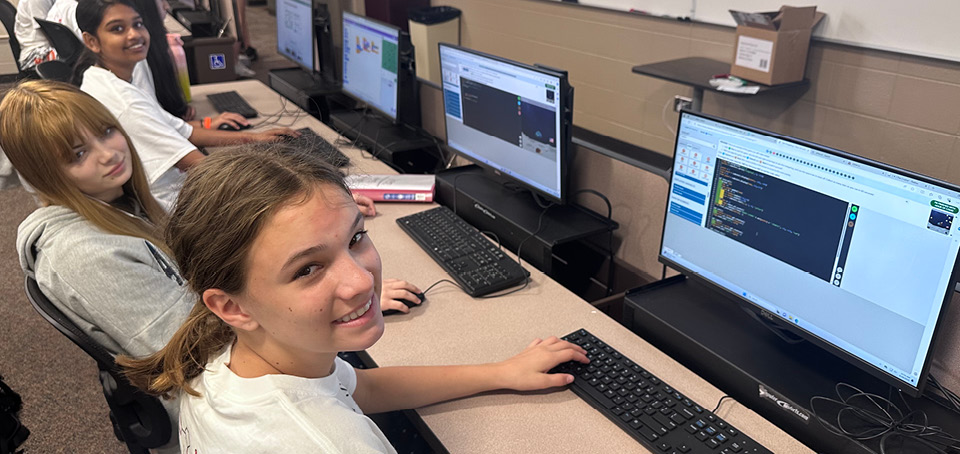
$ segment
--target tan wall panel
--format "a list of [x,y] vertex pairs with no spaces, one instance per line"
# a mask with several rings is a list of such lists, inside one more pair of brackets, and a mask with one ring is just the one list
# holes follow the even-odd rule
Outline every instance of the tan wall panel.
[[960,85],[951,84],[906,76],[899,76],[895,84],[889,118],[894,121],[946,133],[955,134],[960,130]]
[[824,98],[824,104],[834,107],[843,108],[851,111],[881,118],[886,117],[890,109],[891,97],[897,77],[895,73],[875,70],[861,67],[844,65],[837,65],[831,84]]
[[[909,168],[920,173],[941,179],[948,180],[951,176],[948,171],[954,153],[953,146],[957,139],[953,135],[937,133],[901,124],[889,123],[883,135],[885,140],[878,156],[879,160],[896,166]],[[955,176],[951,179],[955,181],[960,180]]]

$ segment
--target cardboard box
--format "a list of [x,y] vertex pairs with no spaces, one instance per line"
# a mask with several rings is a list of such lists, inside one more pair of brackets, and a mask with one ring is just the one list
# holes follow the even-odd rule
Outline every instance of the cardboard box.
[[812,28],[824,17],[823,13],[817,12],[815,6],[805,7],[796,7],[784,6],[777,12],[749,13],[730,11],[738,25],[731,74],[744,79],[767,85],[775,85],[803,80]]
[[184,41],[184,49],[186,54],[190,79],[191,84],[199,84],[232,81],[237,79],[234,67],[236,63],[236,57],[234,53],[234,44],[236,40],[231,37],[222,37],[220,38],[194,38]]

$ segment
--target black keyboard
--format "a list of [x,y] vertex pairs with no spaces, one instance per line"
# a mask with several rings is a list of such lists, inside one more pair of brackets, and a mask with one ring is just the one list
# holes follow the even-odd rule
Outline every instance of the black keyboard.
[[226,92],[208,94],[207,98],[212,104],[215,109],[220,112],[232,112],[237,113],[247,118],[254,118],[258,116],[257,111],[250,106],[236,91],[230,91]]
[[562,338],[587,350],[590,363],[568,362],[557,367],[552,372],[571,373],[575,378],[570,389],[589,403],[643,445],[656,453],[753,454],[771,452],[714,414],[683,395],[584,329],[581,329]]
[[518,262],[508,257],[477,230],[444,206],[434,208],[397,219],[399,226],[409,235],[449,274],[462,286],[465,292],[472,296],[481,296],[519,284],[529,278],[529,273],[520,266]]
[[301,135],[298,137],[284,136],[283,142],[300,149],[310,151],[318,154],[329,163],[337,167],[344,167],[350,165],[350,159],[341,152],[337,147],[330,143],[310,129],[305,127],[297,130]]

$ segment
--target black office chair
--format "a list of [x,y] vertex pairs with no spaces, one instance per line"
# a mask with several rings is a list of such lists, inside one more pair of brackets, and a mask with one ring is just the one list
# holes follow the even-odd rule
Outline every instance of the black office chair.
[[12,53],[19,72],[18,79],[37,77],[33,71],[24,71],[19,69],[19,62],[21,51],[19,42],[16,37],[15,33],[16,11],[16,7],[8,0],[0,0],[0,19],[7,32]]
[[163,446],[170,440],[171,434],[170,418],[158,398],[146,394],[131,385],[121,373],[112,355],[80,329],[55,306],[49,300],[41,291],[36,280],[31,276],[26,276],[25,285],[27,296],[34,308],[50,323],[96,361],[104,396],[110,409],[110,418],[117,438],[125,443],[132,454],[148,454],[148,449]]
[[72,68],[66,63],[60,60],[44,61],[36,66],[36,74],[42,79],[50,80],[54,80],[71,84],[73,75]]
[[55,49],[58,55],[58,59],[63,61],[72,68],[81,55],[85,46],[78,36],[68,27],[62,24],[38,18],[33,19],[39,24],[41,31],[47,38]]

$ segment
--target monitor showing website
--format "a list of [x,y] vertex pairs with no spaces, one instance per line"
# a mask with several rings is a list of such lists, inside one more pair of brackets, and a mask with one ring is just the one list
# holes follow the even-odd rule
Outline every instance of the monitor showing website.
[[343,91],[360,100],[394,120],[397,116],[398,82],[399,57],[398,53],[399,29],[367,18],[344,12],[342,24],[343,38]]
[[315,59],[314,51],[315,47],[314,42],[312,4],[310,0],[277,0],[276,7],[277,29],[277,49],[280,54],[308,70],[313,71]]
[[712,283],[782,319],[786,323],[847,354],[846,358],[889,382],[916,389],[923,384],[935,328],[953,291],[960,240],[960,223],[956,219],[960,206],[960,188],[833,150],[699,114],[683,112],[680,119],[661,253],[665,261]]
[[448,145],[472,160],[489,167],[521,182],[555,199],[562,199],[563,144],[562,125],[563,107],[566,101],[562,99],[560,75],[532,67],[446,45],[440,45],[440,56]]

